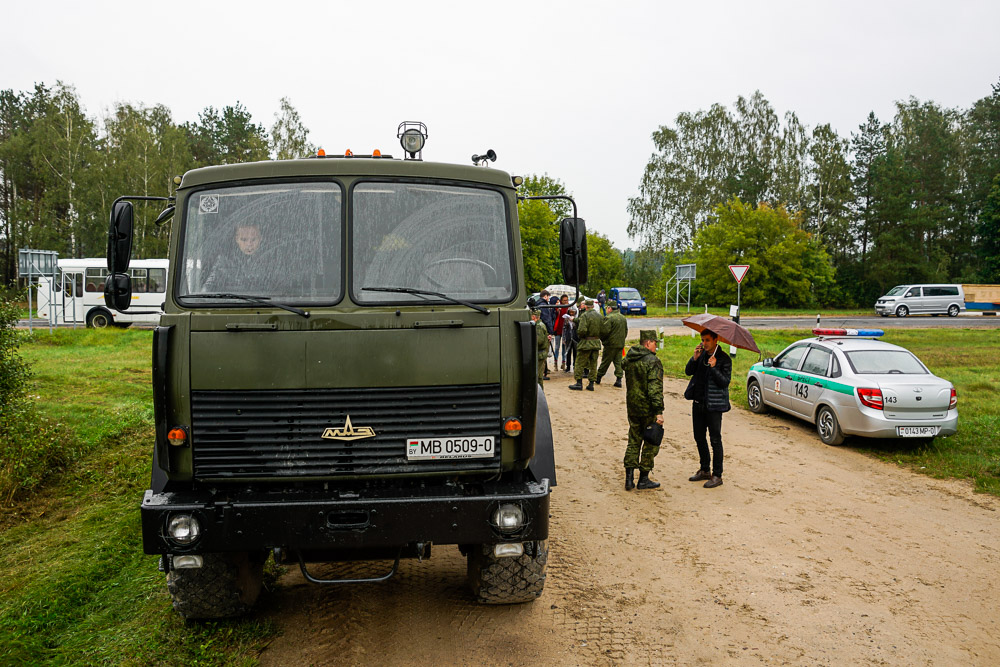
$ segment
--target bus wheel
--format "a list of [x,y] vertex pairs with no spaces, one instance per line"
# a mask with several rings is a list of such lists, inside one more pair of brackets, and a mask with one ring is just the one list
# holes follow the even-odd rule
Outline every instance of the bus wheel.
[[114,323],[109,312],[102,308],[97,308],[88,313],[86,321],[87,326],[91,328],[105,328]]

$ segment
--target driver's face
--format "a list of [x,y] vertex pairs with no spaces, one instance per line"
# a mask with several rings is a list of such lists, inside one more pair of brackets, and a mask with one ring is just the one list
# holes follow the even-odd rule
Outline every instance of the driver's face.
[[245,255],[252,255],[257,251],[260,245],[261,237],[259,228],[254,226],[240,227],[237,229],[235,239],[238,246]]

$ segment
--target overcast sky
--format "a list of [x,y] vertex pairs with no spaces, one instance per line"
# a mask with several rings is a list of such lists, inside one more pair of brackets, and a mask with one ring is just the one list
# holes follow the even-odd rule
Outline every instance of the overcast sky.
[[0,88],[29,91],[36,82],[73,84],[91,117],[100,115],[117,101],[168,106],[177,122],[194,121],[203,108],[241,103],[269,130],[281,96],[288,96],[311,132],[310,139],[331,153],[381,151],[402,155],[395,134],[400,120],[423,120],[430,130],[424,159],[462,163],[492,147],[499,156],[495,166],[515,174],[546,173],[563,181],[574,196],[589,227],[609,236],[620,249],[636,244],[627,235],[627,199],[634,195],[653,147],[650,135],[660,125],[671,124],[679,112],[697,110],[760,90],[781,115],[792,109],[809,128],[827,121],[846,136],[873,110],[884,122],[894,115],[894,102],[911,96],[965,109],[1000,80],[1000,1],[882,1],[548,2],[331,1],[155,2],[36,2],[5,3],[0,18]]

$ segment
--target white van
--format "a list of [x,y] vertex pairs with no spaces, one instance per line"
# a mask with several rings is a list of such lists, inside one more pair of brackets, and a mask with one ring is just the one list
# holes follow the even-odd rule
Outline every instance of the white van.
[[895,286],[875,302],[875,312],[884,317],[894,314],[898,317],[905,317],[912,314],[929,314],[933,315],[946,314],[953,318],[966,309],[964,291],[962,285],[952,284],[912,284]]

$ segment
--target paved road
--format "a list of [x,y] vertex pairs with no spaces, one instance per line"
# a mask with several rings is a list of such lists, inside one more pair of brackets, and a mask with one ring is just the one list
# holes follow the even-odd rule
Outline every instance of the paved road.
[[[820,326],[843,328],[877,328],[884,329],[907,328],[1000,328],[1000,317],[988,317],[977,314],[968,314],[957,317],[910,316],[906,318],[856,317],[837,317],[821,318]],[[810,329],[816,326],[816,316],[804,317],[744,317],[741,321],[741,325],[754,329]],[[651,328],[665,326],[683,326],[680,318],[651,318],[629,317],[629,328]]]

